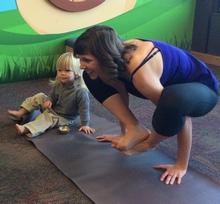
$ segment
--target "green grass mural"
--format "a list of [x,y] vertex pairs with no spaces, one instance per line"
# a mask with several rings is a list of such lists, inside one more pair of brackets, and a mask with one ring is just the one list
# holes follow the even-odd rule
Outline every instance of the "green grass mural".
[[[85,30],[83,29],[63,34],[45,35],[39,35],[28,26],[22,18],[17,10],[0,12],[0,83],[12,82],[22,80],[35,79],[54,76],[55,72],[55,63],[57,58],[64,50],[64,41],[69,38],[76,37]],[[186,49],[190,49],[192,33],[193,20],[194,14],[195,0],[137,0],[137,2],[134,9],[122,15],[102,23],[103,24],[114,27],[124,39],[135,38],[141,38],[156,39],[168,42]]]

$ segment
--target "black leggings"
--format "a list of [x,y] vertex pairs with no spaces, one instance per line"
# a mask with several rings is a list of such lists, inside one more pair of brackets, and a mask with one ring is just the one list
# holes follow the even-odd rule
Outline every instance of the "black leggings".
[[[206,114],[213,109],[216,104],[218,100],[218,95],[211,89],[205,85],[198,83],[185,83],[183,84],[178,84],[172,85],[165,87],[158,102],[156,109],[153,115],[152,124],[155,131],[160,134],[166,136],[172,136],[176,134],[181,130],[184,125],[185,120],[185,116],[196,117],[202,116]],[[102,103],[109,97],[117,93],[118,93],[114,88],[104,83],[101,79],[91,80],[86,72],[84,72],[83,75],[84,80],[88,88],[94,97],[101,103]],[[123,81],[129,93],[142,98],[146,98],[138,92],[132,84],[128,82]]]
[[184,125],[185,120],[185,116],[196,117],[203,116],[213,109],[217,103],[218,99],[218,95],[212,90],[207,86],[200,83],[186,83],[184,84],[180,84],[172,85],[165,87],[162,93],[153,116],[152,123],[153,127],[157,133],[166,136],[172,136],[176,134],[181,130]]

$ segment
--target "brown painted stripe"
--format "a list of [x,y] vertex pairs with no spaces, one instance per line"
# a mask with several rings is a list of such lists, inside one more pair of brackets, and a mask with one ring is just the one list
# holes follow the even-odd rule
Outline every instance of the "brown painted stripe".
[[70,12],[78,12],[88,10],[93,8],[99,5],[105,1],[105,0],[73,0],[49,0],[52,4],[61,9]]

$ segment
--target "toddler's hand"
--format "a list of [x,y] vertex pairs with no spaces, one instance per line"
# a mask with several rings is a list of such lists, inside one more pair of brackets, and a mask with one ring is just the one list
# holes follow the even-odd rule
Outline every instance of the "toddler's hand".
[[52,102],[49,100],[48,100],[44,102],[43,107],[46,109],[50,109],[52,106]]
[[93,134],[95,131],[95,129],[88,126],[81,126],[79,129],[79,131],[81,131],[87,134]]

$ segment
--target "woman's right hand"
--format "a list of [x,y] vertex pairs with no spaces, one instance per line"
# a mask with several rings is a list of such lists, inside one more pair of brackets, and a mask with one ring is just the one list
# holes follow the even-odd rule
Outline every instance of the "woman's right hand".
[[126,151],[133,148],[135,146],[148,138],[151,132],[150,131],[150,130],[143,128],[139,126],[133,126],[132,128],[128,128],[125,130],[127,130],[125,134],[121,135],[113,135],[107,134],[109,135],[102,135],[95,138],[100,142],[110,142],[112,145],[112,147],[117,149],[120,151]]
[[45,109],[50,109],[52,106],[52,102],[49,100],[48,100],[44,102],[43,107]]
[[161,164],[153,167],[156,169],[160,169],[164,170],[164,171],[161,177],[160,176],[160,180],[166,184],[168,184],[173,185],[175,182],[176,180],[177,184],[180,184],[182,180],[182,177],[186,174],[187,168],[182,168],[184,167],[179,166],[176,164]]

